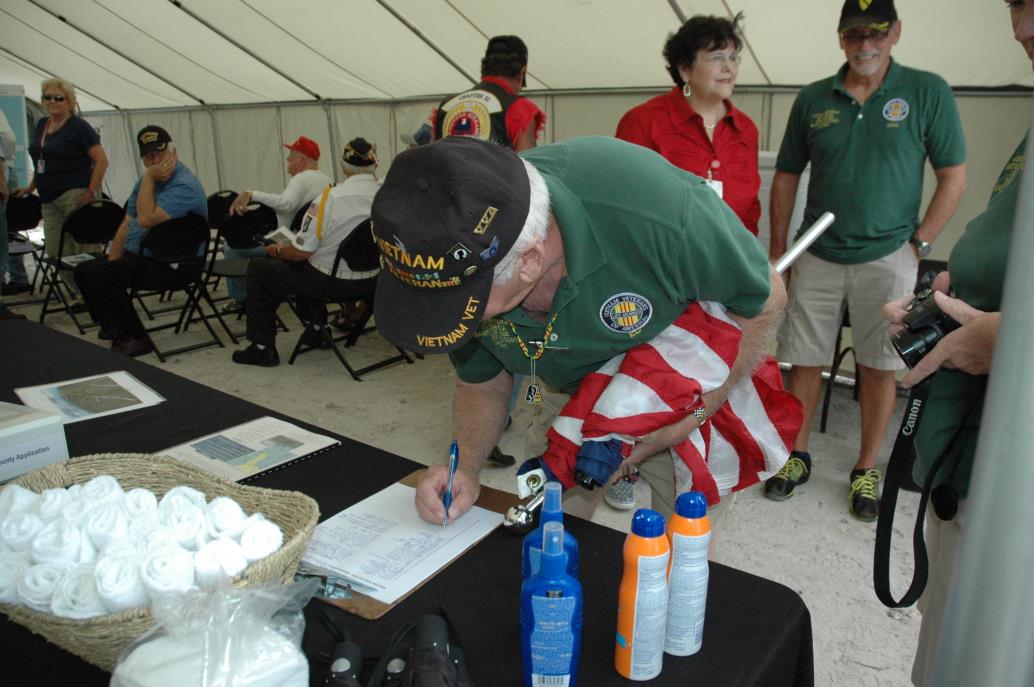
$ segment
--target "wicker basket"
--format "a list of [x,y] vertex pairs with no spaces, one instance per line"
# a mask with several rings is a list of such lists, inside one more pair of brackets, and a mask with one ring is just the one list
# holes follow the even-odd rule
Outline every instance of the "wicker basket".
[[[71,459],[66,463],[49,465],[21,476],[13,482],[37,492],[50,488],[61,488],[84,483],[98,475],[109,474],[117,478],[125,489],[144,488],[152,490],[160,497],[174,486],[186,485],[204,492],[209,499],[219,496],[232,497],[249,513],[260,511],[284,530],[284,545],[276,553],[252,564],[234,581],[236,587],[273,581],[290,582],[318,521],[318,507],[315,501],[301,493],[244,486],[216,477],[175,459],[144,454],[98,454]],[[154,625],[150,609],[141,608],[84,620],[63,619],[25,607],[0,604],[0,608],[8,617],[90,663],[110,672],[123,648]]]

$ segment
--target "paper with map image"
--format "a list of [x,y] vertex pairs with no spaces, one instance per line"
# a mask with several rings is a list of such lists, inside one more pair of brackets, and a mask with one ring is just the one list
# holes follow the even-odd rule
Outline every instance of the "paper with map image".
[[291,423],[267,416],[211,434],[159,452],[163,454],[192,464],[216,475],[235,481],[275,468],[339,444],[336,439],[308,431]]
[[60,415],[66,424],[129,411],[162,403],[165,399],[124,370],[54,383],[15,389],[15,393],[25,405]]

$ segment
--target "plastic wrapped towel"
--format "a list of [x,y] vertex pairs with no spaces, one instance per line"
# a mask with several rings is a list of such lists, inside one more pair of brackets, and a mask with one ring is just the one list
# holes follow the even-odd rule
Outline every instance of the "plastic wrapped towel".
[[51,613],[51,602],[56,587],[73,565],[64,563],[38,563],[26,569],[17,585],[18,602],[23,605],[47,613]]
[[222,582],[227,582],[245,570],[248,563],[241,546],[232,539],[225,537],[210,541],[201,548],[195,556],[195,571],[197,582],[200,586],[209,588],[219,586]]
[[246,558],[249,563],[266,557],[279,550],[283,543],[283,532],[279,526],[263,517],[252,521],[242,533],[240,544]]
[[51,612],[58,617],[73,619],[85,619],[104,615],[108,612],[102,601],[96,586],[93,565],[86,564],[77,566],[69,570],[55,588],[51,603]]
[[223,537],[238,539],[248,523],[248,519],[240,505],[233,499],[226,497],[217,497],[210,502],[206,508],[207,525],[210,538],[214,540]]
[[38,510],[38,515],[44,522],[49,523],[61,517],[64,509],[69,502],[73,499],[72,493],[65,489],[61,488],[54,488],[45,490],[40,494],[40,498]]
[[10,484],[0,490],[0,518],[4,517],[11,513],[15,513],[36,510],[40,496],[36,493],[19,485],[14,484]]
[[0,603],[18,604],[18,597],[17,586],[25,572],[29,568],[31,563],[28,556],[25,552],[17,552],[3,549],[0,553]]
[[140,566],[140,576],[149,597],[154,601],[167,596],[180,596],[195,587],[194,554],[180,547],[165,546],[151,552],[144,558]]
[[136,556],[114,555],[105,557],[97,561],[94,574],[97,590],[103,604],[109,612],[118,612],[132,608],[150,605],[148,597],[141,578],[139,562]]
[[83,531],[97,550],[103,550],[110,542],[126,539],[128,535],[128,521],[120,501],[111,501],[101,504],[89,511],[83,524]]
[[82,485],[82,490],[81,494],[83,499],[93,504],[114,503],[121,503],[124,496],[124,491],[116,478],[110,475],[99,475]]
[[26,551],[35,537],[44,527],[44,522],[35,513],[23,511],[8,514],[0,523],[0,542],[8,548],[14,551]]

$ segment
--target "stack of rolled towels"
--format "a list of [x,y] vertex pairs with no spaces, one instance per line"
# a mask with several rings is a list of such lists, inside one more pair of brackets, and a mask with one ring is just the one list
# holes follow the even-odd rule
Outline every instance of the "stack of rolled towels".
[[126,491],[113,476],[101,475],[82,485],[35,492],[14,484],[0,490],[0,603],[26,606],[64,618],[83,619],[150,605],[154,600],[198,588],[219,586],[239,574],[250,564],[277,552],[284,542],[281,528],[260,513],[246,514],[237,502],[224,496],[208,501],[204,493],[185,485],[172,488],[159,500],[153,492],[139,488]]

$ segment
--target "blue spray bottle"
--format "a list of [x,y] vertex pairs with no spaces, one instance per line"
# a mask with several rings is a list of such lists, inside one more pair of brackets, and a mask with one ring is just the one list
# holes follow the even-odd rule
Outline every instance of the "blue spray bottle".
[[583,606],[581,583],[566,572],[566,555],[564,551],[564,524],[557,522],[547,522],[543,527],[543,537],[540,571],[523,582],[521,592],[520,620],[522,661],[525,687],[540,685],[563,685],[575,687],[580,652]]
[[[522,580],[526,580],[539,571],[544,529],[545,524],[549,522],[563,522],[562,501],[563,486],[558,482],[549,480],[544,487],[544,500],[540,512],[540,526],[525,536],[523,544],[522,567]],[[567,555],[567,572],[573,579],[578,579],[579,573],[579,554],[577,541],[570,533],[564,532],[564,551]]]

